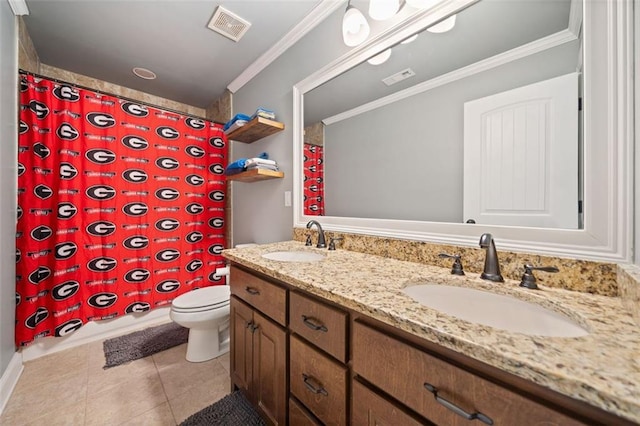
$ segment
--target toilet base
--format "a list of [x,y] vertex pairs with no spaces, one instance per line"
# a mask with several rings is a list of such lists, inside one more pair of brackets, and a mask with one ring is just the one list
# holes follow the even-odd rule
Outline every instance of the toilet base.
[[218,332],[218,329],[200,329],[190,328],[187,346],[186,360],[190,362],[204,362],[221,356],[229,351],[229,333],[228,329]]

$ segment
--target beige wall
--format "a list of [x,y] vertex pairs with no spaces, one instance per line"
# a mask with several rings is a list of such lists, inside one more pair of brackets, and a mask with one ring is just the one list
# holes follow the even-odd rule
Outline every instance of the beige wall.
[[18,68],[34,73],[40,73],[40,62],[39,58],[25,24],[23,18],[19,16],[18,21],[19,38],[18,43]]
[[304,143],[320,146],[324,146],[324,126],[322,122],[319,122],[304,128]]

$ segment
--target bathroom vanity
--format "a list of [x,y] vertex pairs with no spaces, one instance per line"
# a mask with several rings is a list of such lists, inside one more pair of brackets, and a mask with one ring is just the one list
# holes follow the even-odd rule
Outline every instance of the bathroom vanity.
[[[478,424],[637,424],[640,420],[640,365],[636,359],[640,349],[640,339],[631,316],[622,308],[619,299],[548,288],[534,291],[518,287],[517,282],[489,283],[472,274],[452,277],[447,269],[341,250],[329,251],[306,247],[301,243],[292,241],[224,251],[224,256],[232,262],[231,274],[232,312],[231,379],[234,387],[242,389],[270,423],[283,424],[463,424],[472,419]],[[588,330],[587,336],[573,338],[529,336],[467,322],[423,306],[402,292],[403,287],[423,283],[446,284],[506,294],[540,305],[567,316]],[[268,252],[320,252],[322,260],[301,262],[273,261],[262,256]]]

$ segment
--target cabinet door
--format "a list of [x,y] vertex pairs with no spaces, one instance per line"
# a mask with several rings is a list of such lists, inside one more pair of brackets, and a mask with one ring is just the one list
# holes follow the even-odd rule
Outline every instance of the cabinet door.
[[420,426],[425,424],[423,420],[419,421],[405,412],[401,407],[377,394],[372,391],[354,379],[352,389],[352,425],[385,426],[401,425],[406,426]]
[[256,404],[270,422],[275,425],[285,425],[287,403],[286,372],[287,338],[285,330],[256,311],[253,315],[255,330],[253,338],[253,372],[254,384],[253,393]]
[[238,388],[243,389],[249,396],[252,400],[250,391],[252,379],[252,340],[253,336],[251,329],[253,314],[253,310],[248,306],[235,297],[231,297],[230,306],[230,349],[231,377],[232,381]]

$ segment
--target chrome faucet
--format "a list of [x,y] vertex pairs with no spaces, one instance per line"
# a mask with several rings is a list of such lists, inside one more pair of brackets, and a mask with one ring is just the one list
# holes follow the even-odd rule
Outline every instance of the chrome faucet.
[[307,223],[306,228],[309,229],[314,225],[316,225],[318,229],[318,239],[316,247],[319,248],[325,248],[326,244],[325,235],[320,223],[315,220],[312,220]]
[[490,233],[484,233],[480,238],[479,246],[486,250],[486,254],[484,266],[484,269],[480,277],[483,279],[496,282],[503,282],[504,280],[501,274],[497,252],[493,238]]

